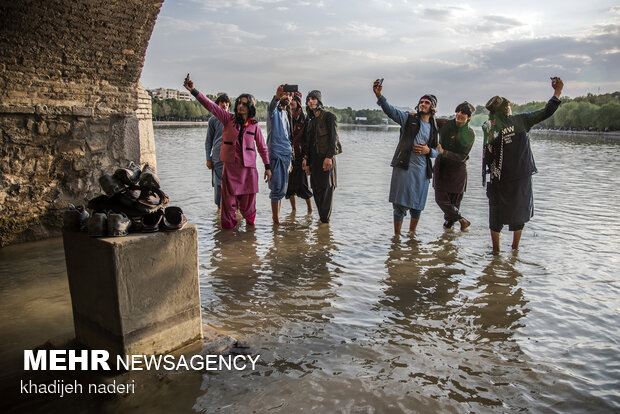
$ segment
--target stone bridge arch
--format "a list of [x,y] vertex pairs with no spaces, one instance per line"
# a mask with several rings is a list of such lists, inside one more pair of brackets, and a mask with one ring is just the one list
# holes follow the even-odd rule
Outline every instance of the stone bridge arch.
[[129,161],[155,163],[150,99],[139,81],[149,40],[163,0],[0,0],[0,246],[16,242],[42,238],[57,234],[62,222],[62,212],[69,203],[83,204],[84,200],[100,193],[98,178],[103,172],[111,172],[120,165],[125,166]]

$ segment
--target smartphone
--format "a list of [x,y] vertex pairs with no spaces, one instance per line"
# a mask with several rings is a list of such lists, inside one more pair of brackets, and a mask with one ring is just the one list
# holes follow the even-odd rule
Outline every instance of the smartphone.
[[378,84],[378,86],[381,86],[383,84],[384,78],[380,78],[382,79],[379,79]]
[[283,92],[298,92],[298,85],[284,85],[283,90]]

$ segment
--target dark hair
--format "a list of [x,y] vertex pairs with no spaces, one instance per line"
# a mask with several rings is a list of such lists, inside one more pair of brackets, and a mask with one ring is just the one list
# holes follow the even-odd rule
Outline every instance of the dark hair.
[[314,114],[312,110],[309,108],[307,104],[309,99],[312,98],[316,99],[318,101],[316,109],[321,110],[323,110],[324,106],[322,102],[322,93],[318,90],[313,90],[309,92],[308,93],[306,97],[306,112],[308,116],[310,119],[314,118]]
[[231,102],[229,97],[228,94],[224,93],[218,93],[217,97],[215,101],[216,104],[223,102],[230,104]]
[[508,106],[512,103],[508,99],[498,96],[494,96],[489,100],[485,106],[486,109],[489,110],[490,115],[496,115],[502,117],[506,117],[508,114]]
[[464,102],[458,105],[455,110],[455,113],[460,112],[461,112],[469,116],[472,116],[475,111],[475,109],[472,104],[466,101],[464,101]]
[[238,106],[242,98],[246,98],[248,102],[247,101],[248,111],[248,118],[254,118],[256,114],[256,110],[255,103],[256,101],[252,94],[245,93],[240,95],[236,98],[234,108],[235,118],[238,124],[241,124],[243,121],[238,114]]
[[418,106],[417,104],[414,111],[419,112],[419,103],[422,99],[426,99],[430,101],[431,102],[430,113],[433,117],[436,113],[437,98],[434,95],[430,94],[425,94],[419,99]]

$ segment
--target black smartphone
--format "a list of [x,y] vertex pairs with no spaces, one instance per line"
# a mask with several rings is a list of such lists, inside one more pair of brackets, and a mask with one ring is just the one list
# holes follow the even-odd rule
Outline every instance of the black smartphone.
[[384,80],[384,78],[380,78],[382,79],[379,79],[378,84],[378,86],[381,86]]
[[284,85],[283,90],[283,92],[298,92],[298,85]]

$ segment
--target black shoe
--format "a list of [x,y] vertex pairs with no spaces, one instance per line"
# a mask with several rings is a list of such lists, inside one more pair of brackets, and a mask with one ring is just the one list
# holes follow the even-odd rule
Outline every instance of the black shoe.
[[106,173],[99,178],[99,182],[102,189],[108,196],[112,196],[121,192],[125,189],[125,185],[119,180],[111,174]]
[[83,231],[86,227],[87,222],[89,218],[89,213],[84,209],[86,208],[82,205],[76,207],[72,204],[69,205],[63,216],[63,228],[69,231],[78,232]]
[[117,213],[111,212],[108,214],[107,225],[108,231],[108,235],[116,237],[121,236],[126,236],[131,225],[131,221],[125,213]]
[[142,227],[141,232],[155,232],[159,231],[161,222],[164,216],[164,209],[159,209],[152,213],[144,215],[142,218]]
[[102,212],[96,212],[92,214],[87,223],[88,236],[93,237],[101,237],[106,236],[107,230],[107,215]]
[[155,168],[151,166],[147,163],[142,170],[139,179],[139,185],[146,188],[157,189],[160,187],[160,182],[155,172]]
[[135,209],[143,212],[143,214],[151,213],[163,208],[167,207],[169,202],[169,198],[167,194],[160,189],[142,189],[140,196],[137,201],[133,205]]
[[173,231],[182,229],[187,222],[187,220],[183,213],[181,208],[173,206],[165,209],[163,219],[160,225],[160,228],[165,231]]
[[446,229],[451,229],[453,227],[454,223],[455,222],[446,220],[445,222],[444,220],[443,227]]
[[120,168],[115,171],[114,176],[116,178],[124,184],[130,186],[137,184],[141,173],[140,167],[135,165],[132,161],[127,168]]

